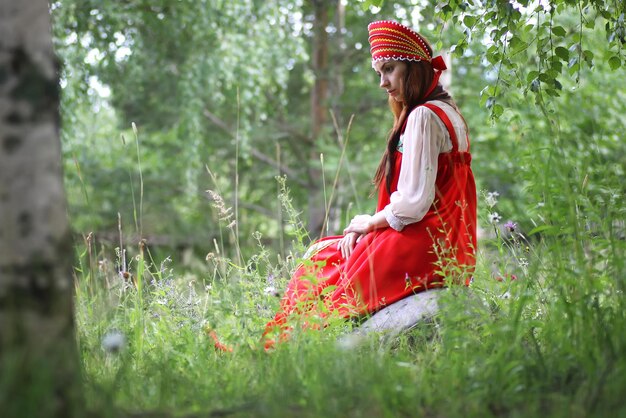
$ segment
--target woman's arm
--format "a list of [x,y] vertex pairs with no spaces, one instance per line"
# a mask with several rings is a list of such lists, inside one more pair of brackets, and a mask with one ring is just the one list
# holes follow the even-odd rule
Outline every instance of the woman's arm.
[[399,232],[407,225],[421,220],[431,206],[434,199],[438,157],[439,153],[450,147],[446,128],[437,116],[430,110],[420,106],[409,115],[403,139],[402,161],[397,190],[390,197],[391,202],[382,210],[373,215],[356,215],[344,230],[344,237],[338,245],[345,257],[349,256],[357,242],[365,235],[377,229],[391,227]]
[[438,166],[438,157],[441,152],[446,150],[448,134],[446,128],[436,114],[426,107],[418,107],[409,115],[403,139],[403,150],[397,190],[391,194],[389,203],[382,212],[389,226],[400,232],[406,225],[420,221],[427,212],[434,201],[435,193],[435,185]]
[[344,230],[344,236],[338,244],[338,246],[344,258],[348,258],[352,252],[356,244],[362,237],[376,229],[384,228],[389,226],[389,225],[382,211],[372,216],[370,215],[358,215],[354,217],[348,226]]
[[383,211],[381,211],[372,216],[370,215],[358,215],[353,218],[348,226],[344,230],[344,234],[353,232],[359,234],[364,235],[376,229],[384,228],[389,226],[388,222]]

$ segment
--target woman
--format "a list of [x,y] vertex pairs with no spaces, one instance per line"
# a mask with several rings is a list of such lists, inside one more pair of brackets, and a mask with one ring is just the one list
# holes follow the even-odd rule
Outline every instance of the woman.
[[298,267],[287,287],[279,312],[266,328],[266,347],[273,346],[276,337],[283,340],[288,334],[290,317],[297,316],[316,327],[314,318],[325,318],[333,312],[345,318],[371,313],[414,293],[444,286],[447,280],[468,283],[475,263],[476,233],[476,188],[470,166],[469,142],[465,122],[452,99],[439,82],[439,76],[446,67],[441,57],[432,58],[432,49],[424,37],[405,26],[393,21],[377,21],[368,26],[373,68],[380,78],[380,87],[386,90],[394,122],[386,147],[374,178],[378,191],[378,203],[375,215],[356,215],[345,229],[343,236],[324,238],[314,244],[305,257],[308,261]]

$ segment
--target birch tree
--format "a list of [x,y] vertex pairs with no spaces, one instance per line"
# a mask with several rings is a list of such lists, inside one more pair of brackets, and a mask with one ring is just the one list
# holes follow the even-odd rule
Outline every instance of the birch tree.
[[72,292],[71,236],[66,217],[66,207],[62,176],[59,134],[59,93],[56,58],[53,52],[47,2],[43,0],[16,1],[0,0],[0,371],[2,391],[0,410],[3,416],[43,416],[66,417],[80,415],[76,409],[80,383],[79,365],[74,335]]

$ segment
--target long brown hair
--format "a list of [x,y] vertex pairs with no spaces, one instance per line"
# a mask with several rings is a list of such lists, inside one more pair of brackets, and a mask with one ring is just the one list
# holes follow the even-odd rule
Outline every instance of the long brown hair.
[[403,101],[399,102],[390,96],[388,100],[389,106],[394,116],[394,125],[388,136],[386,149],[383,154],[375,175],[373,181],[378,188],[384,181],[389,194],[393,175],[393,168],[395,164],[395,152],[401,136],[404,124],[410,112],[416,107],[428,101],[435,100],[440,100],[445,102],[456,108],[456,106],[447,91],[443,89],[443,86],[439,83],[427,97],[422,97],[432,84],[435,75],[433,67],[429,62],[419,61],[406,61],[407,66],[403,86]]

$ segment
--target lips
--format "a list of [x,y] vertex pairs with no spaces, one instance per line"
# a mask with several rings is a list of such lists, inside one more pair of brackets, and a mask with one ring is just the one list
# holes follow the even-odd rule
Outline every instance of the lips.
[[396,94],[396,90],[388,90],[387,92],[388,94],[393,96],[394,95]]

